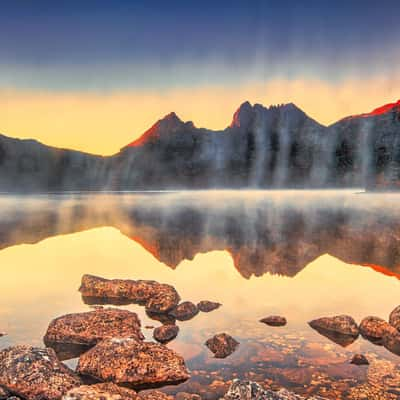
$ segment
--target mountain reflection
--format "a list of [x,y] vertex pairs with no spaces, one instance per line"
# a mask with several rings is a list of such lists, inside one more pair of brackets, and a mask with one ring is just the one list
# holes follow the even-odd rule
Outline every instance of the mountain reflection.
[[348,263],[370,266],[379,272],[400,277],[399,215],[400,207],[397,195],[371,195],[346,192],[227,192],[198,192],[94,195],[56,195],[45,197],[2,197],[0,216],[0,249],[25,243],[35,243],[49,237],[105,226],[115,227],[125,235],[141,245],[161,262],[174,269],[181,261],[194,258],[197,254],[218,250],[228,251],[231,255],[235,266],[243,277],[260,276],[267,273],[292,277],[320,255],[329,254]]

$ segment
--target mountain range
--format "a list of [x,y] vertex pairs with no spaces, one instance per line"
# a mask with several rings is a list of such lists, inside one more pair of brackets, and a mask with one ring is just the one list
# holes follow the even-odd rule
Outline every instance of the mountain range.
[[217,131],[197,127],[191,122],[184,122],[173,112],[158,121],[138,139],[125,146],[116,155],[104,157],[76,151],[50,147],[33,140],[18,140],[0,134],[0,190],[10,192],[31,192],[81,190],[137,190],[162,189],[251,188],[289,188],[362,187],[384,189],[400,188],[400,100],[363,114],[347,117],[329,126],[324,126],[311,118],[293,103],[267,107],[257,104],[243,103],[234,114],[232,121],[226,129]]

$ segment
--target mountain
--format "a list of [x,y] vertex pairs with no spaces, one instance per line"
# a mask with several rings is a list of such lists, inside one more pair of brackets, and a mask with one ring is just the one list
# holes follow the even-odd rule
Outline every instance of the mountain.
[[273,188],[285,187],[300,188],[345,187],[396,188],[400,186],[400,101],[378,108],[368,113],[345,118],[329,126],[321,125],[292,103],[268,107],[257,104],[243,103],[234,114],[232,121],[225,130],[215,131],[197,127],[191,122],[184,122],[175,113],[171,113],[158,121],[139,138],[121,149],[118,153],[110,157],[102,157],[74,151],[48,147],[35,141],[17,140],[0,135],[0,190],[5,191],[126,190],[204,188]]

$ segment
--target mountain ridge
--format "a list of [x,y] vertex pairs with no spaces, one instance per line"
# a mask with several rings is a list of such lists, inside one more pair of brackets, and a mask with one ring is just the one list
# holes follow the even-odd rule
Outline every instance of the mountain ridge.
[[184,122],[173,112],[160,119],[139,137],[111,156],[99,156],[77,151],[47,146],[35,140],[19,140],[0,135],[0,190],[7,191],[119,190],[237,188],[286,188],[363,187],[400,188],[400,102],[387,104],[368,113],[344,118],[329,126],[324,126],[309,116],[293,103],[282,104],[265,107],[257,103],[253,105],[246,101],[241,104],[234,114],[231,122],[223,131],[196,127],[191,121]]

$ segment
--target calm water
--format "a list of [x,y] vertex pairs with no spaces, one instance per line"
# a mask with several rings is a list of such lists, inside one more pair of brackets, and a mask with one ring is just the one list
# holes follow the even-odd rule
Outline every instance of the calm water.
[[[83,274],[88,273],[110,278],[152,279],[174,285],[183,299],[195,302],[206,299],[224,303],[221,308],[209,314],[201,313],[190,321],[178,322],[180,329],[179,337],[167,345],[184,355],[193,377],[181,386],[163,388],[167,392],[184,391],[203,394],[205,399],[215,399],[226,390],[229,380],[235,377],[248,378],[274,388],[283,386],[305,394],[317,394],[334,399],[395,399],[399,397],[400,377],[399,357],[360,338],[345,348],[314,331],[306,324],[311,319],[327,315],[350,314],[358,321],[370,314],[387,319],[391,310],[400,303],[400,195],[326,191],[322,192],[231,192],[148,193],[93,195],[81,194],[22,197],[0,196],[0,263],[2,270],[0,285],[0,330],[9,334],[0,339],[0,347],[21,343],[43,346],[42,339],[50,320],[63,314],[88,310],[77,290]],[[225,360],[215,360],[203,344],[210,336],[226,331],[241,343],[237,351]],[[284,315],[289,321],[285,328],[271,328],[257,321],[271,314]],[[359,352],[365,353],[372,363],[368,368],[349,365],[352,355]],[[143,325],[158,326],[158,322],[148,318],[140,305],[125,306],[139,314]],[[152,330],[143,329],[146,336],[151,340]],[[77,360],[69,360],[67,365],[74,366]]]

